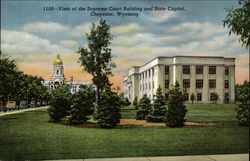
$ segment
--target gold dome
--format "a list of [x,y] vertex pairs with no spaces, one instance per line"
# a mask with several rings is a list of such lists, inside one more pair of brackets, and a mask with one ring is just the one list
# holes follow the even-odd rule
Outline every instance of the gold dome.
[[54,65],[62,65],[62,60],[60,59],[60,55],[57,55],[57,57],[54,61]]

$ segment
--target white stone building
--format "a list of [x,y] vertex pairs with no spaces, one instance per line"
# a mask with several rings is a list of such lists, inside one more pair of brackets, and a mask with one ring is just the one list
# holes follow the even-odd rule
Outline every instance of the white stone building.
[[195,95],[195,103],[209,103],[213,102],[213,96],[215,93],[219,96],[218,103],[235,103],[235,58],[216,57],[204,56],[174,56],[172,57],[158,57],[150,61],[142,66],[134,66],[130,69],[129,69],[128,73],[124,78],[124,97],[127,97],[132,103],[136,95],[139,100],[145,93],[153,101],[158,86],[162,86],[161,87],[166,98],[168,95],[168,91],[171,85],[175,84],[176,81],[178,81],[181,87],[186,90],[186,94],[185,99],[187,103],[192,102],[190,97],[192,93]]
[[73,77],[72,76],[70,81],[66,81],[65,77],[64,76],[64,70],[63,63],[59,55],[57,55],[57,57],[54,61],[53,74],[49,81],[45,81],[44,80],[43,85],[49,89],[53,89],[52,90],[56,88],[60,85],[66,84],[70,86],[72,88],[70,89],[72,94],[79,92],[81,89],[81,85],[92,86],[94,85],[90,82],[81,82],[73,81]]

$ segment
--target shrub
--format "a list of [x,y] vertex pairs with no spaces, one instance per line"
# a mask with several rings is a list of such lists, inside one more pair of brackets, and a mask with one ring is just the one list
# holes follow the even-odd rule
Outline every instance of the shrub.
[[244,126],[249,126],[249,122],[250,104],[250,92],[249,94],[250,88],[250,82],[246,82],[246,80],[243,85],[238,85],[238,87],[236,89],[236,117],[239,124],[239,125]]
[[195,99],[195,96],[193,92],[190,97],[192,103],[192,105]]
[[120,97],[115,93],[110,91],[105,91],[107,92],[102,93],[99,100],[98,101],[97,105],[97,109],[95,113],[95,119],[97,119],[98,123],[101,128],[112,128],[116,126],[120,121],[121,116],[120,112],[120,108],[122,104]]
[[184,98],[183,100],[184,94],[181,90],[179,85],[177,81],[175,85],[176,86],[172,86],[169,92],[170,94],[169,101],[167,104],[166,121],[166,125],[168,125],[170,127],[180,127],[184,126],[186,111],[187,113],[186,107],[184,104]]
[[154,122],[163,122],[165,121],[166,109],[166,103],[164,99],[164,97],[162,93],[161,87],[159,86],[156,93],[156,99],[154,101],[152,110],[148,116],[147,119],[147,121]]
[[95,100],[95,98],[93,96],[93,91],[90,87],[86,87],[83,89],[84,90],[77,93],[78,94],[73,95],[72,104],[70,112],[71,116],[69,120],[70,122],[70,124],[77,124],[86,123],[87,119],[88,120],[90,119],[86,116],[92,115],[94,111],[94,107],[93,103]]
[[51,105],[48,110],[50,118],[50,120],[54,122],[58,121],[62,118],[68,115],[69,113],[71,102],[71,96],[70,90],[68,86],[59,86],[59,87],[52,91]]
[[124,104],[125,106],[129,106],[131,103],[130,103],[128,98],[126,97],[124,100]]
[[150,113],[151,107],[150,99],[148,98],[146,94],[145,93],[139,102],[138,106],[138,110],[136,114],[136,119],[139,120],[145,120],[147,115]]

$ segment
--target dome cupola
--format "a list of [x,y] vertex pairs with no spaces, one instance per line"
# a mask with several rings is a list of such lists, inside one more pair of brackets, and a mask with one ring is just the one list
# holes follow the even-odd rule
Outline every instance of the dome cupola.
[[54,65],[62,65],[62,61],[59,54],[58,56],[57,54],[57,57],[54,61]]

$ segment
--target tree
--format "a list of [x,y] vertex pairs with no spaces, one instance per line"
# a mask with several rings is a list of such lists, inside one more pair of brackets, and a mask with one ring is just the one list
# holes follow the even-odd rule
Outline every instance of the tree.
[[231,8],[227,8],[225,9],[228,13],[226,18],[223,21],[224,27],[227,25],[229,29],[229,34],[230,36],[232,32],[240,36],[240,40],[239,40],[242,44],[244,46],[248,47],[250,53],[250,1],[248,0],[239,0],[239,4],[242,5],[241,8],[237,8],[235,9]]
[[244,126],[249,126],[250,108],[250,82],[245,81],[242,85],[238,85],[238,87],[236,89],[236,117],[239,125]]
[[71,104],[71,98],[72,96],[70,92],[69,86],[65,85],[64,86],[60,86],[54,90],[53,89],[52,94],[51,105],[48,110],[51,121],[55,122],[60,120],[62,118],[69,115],[69,112]]
[[183,96],[184,98],[184,93],[181,91],[180,86],[178,82],[176,82],[175,86],[172,86],[169,92],[170,96],[169,97],[169,101],[167,104],[166,121],[165,123],[170,127],[180,127],[184,126],[186,112],[187,112],[186,106],[184,105],[184,101]]
[[190,97],[190,98],[192,102],[192,105],[195,99],[195,96],[193,92]]
[[116,66],[115,65],[111,60],[112,57],[111,52],[111,48],[108,47],[110,46],[112,37],[110,33],[110,27],[106,22],[105,20],[101,19],[98,26],[94,24],[92,24],[92,28],[91,29],[90,34],[86,34],[88,42],[88,48],[84,48],[80,47],[78,51],[76,52],[80,54],[80,56],[79,61],[86,71],[91,74],[93,78],[92,79],[93,82],[96,86],[96,90],[97,100],[100,96],[100,92],[102,92],[107,86],[111,86],[110,85],[108,77],[113,75],[112,74],[111,69]]
[[128,98],[126,96],[124,99],[124,105],[126,106],[128,106],[132,103],[130,103]]
[[138,100],[136,95],[133,102],[133,106],[134,104],[136,111],[138,108]]
[[138,105],[138,109],[136,115],[136,119],[139,120],[145,120],[147,115],[150,113],[152,107],[150,99],[148,98],[146,94],[144,94],[142,98],[140,100]]
[[72,104],[70,112],[71,115],[69,120],[70,122],[70,124],[77,124],[86,123],[88,119],[89,120],[88,116],[92,114],[93,114],[94,110],[94,106],[93,101],[94,103],[93,90],[89,87],[84,87],[84,89],[83,90],[79,92],[74,95],[73,94]]
[[100,127],[103,128],[114,128],[120,121],[121,116],[120,111],[121,105],[122,105],[121,101],[120,96],[115,93],[111,91],[106,91],[102,93],[101,92],[100,99],[98,99],[97,108],[96,106],[97,111],[95,113],[95,119],[97,119],[97,121]]
[[154,122],[163,122],[165,121],[166,109],[166,103],[164,97],[162,93],[162,90],[160,86],[159,86],[156,93],[156,99],[154,101],[152,110],[148,116],[147,119],[147,121]]

